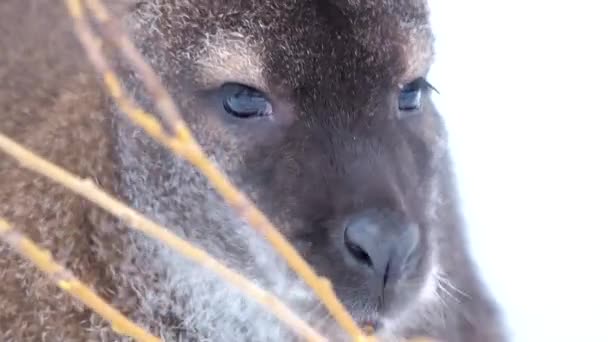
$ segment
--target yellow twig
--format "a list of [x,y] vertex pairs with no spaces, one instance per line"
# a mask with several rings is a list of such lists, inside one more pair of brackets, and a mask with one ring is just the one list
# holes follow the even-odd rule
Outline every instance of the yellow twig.
[[42,158],[0,133],[0,149],[17,160],[24,167],[40,174],[62,185],[89,200],[127,223],[130,228],[141,231],[147,235],[164,243],[182,255],[213,271],[226,281],[230,283],[264,307],[287,325],[310,341],[327,341],[304,321],[302,320],[277,298],[219,262],[203,250],[194,246],[162,226],[157,224],[103,191],[90,180],[80,178]]
[[68,293],[88,306],[88,307],[111,323],[113,330],[120,334],[134,338],[138,341],[153,342],[160,342],[162,341],[131,321],[107,303],[101,298],[91,289],[80,281],[69,271],[55,261],[49,251],[43,249],[39,247],[30,239],[22,233],[18,231],[0,216],[0,238],[17,251],[24,257],[30,260],[40,270],[47,274],[48,277],[54,281],[59,288]]
[[120,30],[120,26],[112,17],[110,13],[102,1],[96,0],[83,0],[93,15],[94,19],[100,24],[100,28],[103,36],[117,46],[130,63],[141,78],[144,85],[152,97],[157,108],[165,121],[171,128],[176,130],[173,133],[185,143],[197,143],[189,136],[180,136],[179,133],[189,133],[187,126],[179,112],[174,102],[169,94],[163,86],[160,79],[150,65],[145,61],[143,57],[124,31]]
[[173,136],[166,135],[159,121],[142,110],[129,99],[120,85],[116,75],[102,56],[99,46],[100,39],[96,38],[83,15],[81,0],[65,0],[74,21],[75,31],[95,68],[103,77],[109,92],[123,112],[134,122],[140,126],[155,139],[198,168],[208,179],[225,201],[230,205],[254,228],[265,236],[278,252],[282,255],[293,270],[311,287],[340,325],[357,341],[366,341],[373,338],[365,335],[336,296],[328,279],[318,276],[292,245],[284,238],[267,218],[246,196],[233,186],[227,177],[214,166],[192,135],[172,100],[153,71],[125,34],[115,26],[112,31],[108,25],[111,16],[101,1],[87,0],[87,4],[107,37],[118,46],[142,78],[147,89],[154,97],[162,116],[172,127]]

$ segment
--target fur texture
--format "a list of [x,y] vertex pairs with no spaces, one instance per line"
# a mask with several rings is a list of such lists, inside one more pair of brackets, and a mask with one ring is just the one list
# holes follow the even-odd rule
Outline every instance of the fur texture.
[[[336,291],[358,321],[379,320],[379,336],[389,341],[421,334],[447,341],[505,341],[500,314],[477,277],[474,263],[470,260],[452,178],[444,128],[428,94],[424,96],[421,114],[402,118],[394,107],[399,86],[426,74],[432,62],[432,37],[424,0],[243,1],[183,0],[148,0],[137,3],[113,1],[133,39],[162,78],[201,144],[233,181],[252,198],[316,269],[333,281]],[[273,292],[334,341],[348,340],[310,291],[264,241],[229,209],[195,168],[165,150],[125,120],[105,97],[73,36],[64,9],[46,2],[11,0],[0,3],[0,78],[1,131],[79,175],[90,177],[146,215],[166,225]],[[296,337],[267,312],[213,275],[140,234],[132,232],[93,205],[2,157],[0,161],[0,214],[13,221],[127,315],[169,341],[285,341]],[[0,294],[0,338],[4,341],[122,341],[98,316],[68,298],[5,246],[0,244],[0,273],[4,282]],[[421,231],[417,268],[401,277],[382,308],[373,300],[362,272],[348,263],[336,241],[345,217],[366,208],[388,208],[398,211],[405,222]],[[272,118],[245,122],[228,118],[216,100],[218,87],[227,82],[238,82],[257,88],[270,96],[275,114]],[[129,92],[151,110],[150,101],[136,76],[116,59]]]

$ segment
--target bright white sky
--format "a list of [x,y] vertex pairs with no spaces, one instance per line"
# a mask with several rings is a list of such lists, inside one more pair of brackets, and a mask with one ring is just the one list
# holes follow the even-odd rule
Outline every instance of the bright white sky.
[[608,86],[608,2],[599,0],[572,1],[512,0],[431,0],[432,18],[437,38],[437,59],[429,80],[442,93],[434,98],[448,122],[451,142],[470,230],[470,241],[485,279],[504,307],[514,342],[608,341],[608,200]]

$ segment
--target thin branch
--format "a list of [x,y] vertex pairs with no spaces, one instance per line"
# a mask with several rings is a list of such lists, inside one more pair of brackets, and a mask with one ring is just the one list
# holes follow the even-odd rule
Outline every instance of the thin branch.
[[54,260],[50,252],[40,247],[25,235],[17,230],[4,219],[0,216],[0,238],[24,257],[32,262],[40,270],[45,273],[59,288],[85,304],[91,309],[110,322],[113,330],[122,335],[132,337],[138,341],[147,342],[162,342],[159,338],[152,335],[148,332],[134,323],[102,299],[90,288],[79,280],[68,270]]
[[173,233],[166,228],[148,219],[144,216],[108,194],[98,187],[90,179],[82,179],[62,168],[44,159],[0,133],[0,149],[18,161],[23,167],[40,174],[82,196],[127,223],[130,228],[140,231],[147,235],[164,243],[175,251],[212,271],[260,304],[299,334],[305,337],[310,341],[327,341],[322,336],[301,319],[276,297],[256,285],[243,276],[233,271],[215,259],[202,249],[196,247]]
[[[100,28],[103,36],[117,46],[131,64],[142,79],[144,85],[154,100],[154,103],[168,126],[174,130],[173,134],[178,136],[178,132],[188,132],[187,126],[179,112],[174,102],[157,75],[150,65],[146,63],[143,57],[124,31],[120,30],[120,26],[112,17],[110,13],[102,1],[94,0],[84,0],[94,19],[100,24]],[[184,142],[193,143],[192,137],[182,137]]]
[[216,168],[193,137],[171,98],[166,92],[160,81],[141,55],[124,33],[116,27],[109,29],[110,15],[101,1],[91,0],[86,2],[106,36],[119,47],[124,55],[141,75],[148,91],[157,97],[157,107],[166,121],[172,126],[174,136],[168,136],[158,121],[135,105],[128,98],[119,83],[116,75],[102,56],[99,46],[99,40],[93,33],[83,14],[81,0],[65,0],[74,22],[75,32],[86,51],[93,65],[103,77],[109,92],[123,112],[134,122],[140,126],[155,139],[198,168],[208,179],[225,201],[255,229],[263,234],[274,247],[285,259],[289,265],[314,291],[337,321],[355,341],[367,341],[375,338],[366,336],[361,330],[336,296],[328,279],[318,276],[292,245],[285,239],[268,219],[246,196],[233,186],[227,177]]

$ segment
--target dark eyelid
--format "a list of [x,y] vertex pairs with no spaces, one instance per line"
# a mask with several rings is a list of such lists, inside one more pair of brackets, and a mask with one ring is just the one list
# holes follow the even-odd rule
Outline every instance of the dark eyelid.
[[423,91],[424,92],[426,92],[430,90],[435,91],[439,95],[439,91],[430,83],[429,83],[425,77],[418,77],[404,86],[402,90],[415,90],[419,89]]

